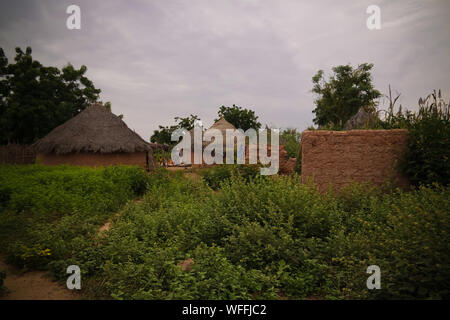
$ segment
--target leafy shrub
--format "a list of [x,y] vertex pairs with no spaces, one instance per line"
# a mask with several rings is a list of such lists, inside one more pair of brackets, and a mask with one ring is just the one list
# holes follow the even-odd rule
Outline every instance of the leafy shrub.
[[406,155],[406,161],[405,170],[410,180],[414,185],[425,184],[430,184],[434,182],[447,186],[450,182],[450,113],[449,106],[441,100],[440,91],[438,97],[435,92],[431,95],[434,101],[428,106],[429,96],[422,102],[418,113],[414,115],[408,125],[410,139],[408,151]]
[[301,143],[299,143],[298,151],[297,156],[297,161],[294,170],[294,172],[301,176],[302,162],[302,154]]
[[117,185],[122,185],[130,187],[134,195],[142,195],[146,190],[148,181],[148,177],[141,169],[137,167],[117,166],[111,166],[105,168],[103,172],[103,176]]
[[84,240],[85,245],[90,241],[97,228],[105,222],[111,214],[119,209],[126,201],[145,192],[148,180],[147,174],[138,167],[116,166],[104,168],[94,168],[65,166],[49,167],[37,165],[17,166],[5,165],[0,167],[0,180],[3,210],[0,219],[0,243],[2,250],[6,255],[8,261],[22,267],[42,269],[47,269],[50,262],[63,260],[72,255],[76,249],[78,237]]
[[299,152],[301,136],[301,132],[297,132],[297,129],[288,128],[288,129],[283,130],[280,136],[280,144],[284,145],[287,152],[289,158],[296,158]]
[[[363,204],[352,208],[345,224],[341,226],[341,231],[333,234],[332,243],[339,243],[339,249],[333,249],[336,253],[333,259],[333,273],[348,273],[345,282],[346,294],[358,298],[382,298],[409,299],[413,298],[426,299],[445,299],[449,298],[450,259],[447,253],[450,249],[448,232],[450,224],[450,204],[448,200],[449,189],[442,187],[420,187],[419,189],[408,193],[397,192],[389,195],[376,195],[366,196]],[[381,267],[382,289],[369,292],[365,288],[363,271],[372,263]]]
[[[101,237],[97,235],[98,226],[111,216],[111,212],[74,209],[70,212],[53,216],[40,211],[5,211],[0,218],[0,243],[9,247],[11,256],[31,268],[50,268],[56,277],[65,278],[65,267],[71,264],[80,265],[86,288],[91,283],[97,287],[95,296],[120,299],[283,299],[325,298],[334,299],[450,299],[450,236],[450,187],[437,185],[420,187],[409,192],[384,193],[367,185],[352,185],[338,194],[318,192],[314,186],[301,184],[299,176],[260,176],[247,180],[236,173],[220,184],[221,192],[215,192],[202,181],[187,178],[181,173],[159,169],[149,178],[146,193],[140,203],[129,202],[113,220],[113,228]],[[367,290],[368,265],[378,265],[381,269],[381,290]],[[101,171],[100,176],[122,181],[130,181],[118,173]],[[189,270],[183,270],[179,264],[188,259],[194,261]],[[78,191],[88,188],[79,181],[79,185]],[[106,211],[110,206],[101,206]]]
[[395,114],[392,105],[385,120],[379,122],[380,127],[384,129],[403,128],[408,130],[410,138],[403,168],[411,183],[416,186],[423,184],[429,184],[436,182],[442,185],[448,185],[450,181],[450,113],[449,106],[443,99],[440,92],[435,91],[423,99],[419,98],[419,110],[414,113],[410,111],[402,112],[401,107]]
[[199,172],[203,179],[211,188],[216,190],[219,189],[222,183],[230,179],[232,176],[237,175],[243,177],[247,182],[259,175],[260,170],[258,165],[216,165],[210,168],[203,169]]
[[[258,177],[248,182],[237,174],[221,184],[221,193],[213,193],[200,182],[165,172],[159,172],[151,179],[150,188],[141,204],[129,206],[121,215],[101,248],[104,268],[100,271],[107,290],[113,297],[121,299],[256,299],[351,298],[449,298],[448,281],[450,277],[449,244],[450,204],[449,189],[444,187],[423,187],[413,192],[386,194],[366,185],[351,186],[339,194],[320,194],[312,187],[301,184],[298,176],[286,177]],[[366,288],[367,267],[373,264],[380,265],[382,273],[382,289],[371,291]],[[182,271],[178,263],[191,257],[194,262],[191,270]]]

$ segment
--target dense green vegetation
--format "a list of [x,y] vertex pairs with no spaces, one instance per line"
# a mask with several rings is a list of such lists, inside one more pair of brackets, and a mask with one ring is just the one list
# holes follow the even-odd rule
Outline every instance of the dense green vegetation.
[[426,184],[437,182],[443,185],[450,185],[450,109],[448,103],[445,102],[440,91],[434,91],[424,99],[419,98],[419,110],[415,112],[408,111],[404,112],[400,109],[395,114],[392,106],[389,111],[388,115],[384,121],[379,121],[379,127],[384,129],[403,128],[408,130],[410,139],[403,167],[411,183],[415,185]]
[[354,68],[350,65],[341,65],[332,68],[333,74],[327,79],[325,79],[324,71],[320,70],[312,77],[313,86],[312,91],[316,96],[314,101],[316,108],[312,111],[315,115],[313,122],[320,126],[325,126],[331,128],[342,129],[347,120],[357,113],[360,108],[364,108],[368,111],[374,110],[377,104],[376,99],[380,97],[381,93],[373,86],[372,81],[371,70],[374,64],[363,63]]
[[[114,255],[114,259],[108,259],[104,268],[107,289],[117,298],[183,299],[280,298],[306,298],[310,297],[333,298],[440,298],[449,296],[448,285],[450,271],[448,231],[450,207],[449,190],[437,187],[422,188],[410,193],[383,194],[375,189],[352,187],[339,196],[331,194],[321,195],[311,187],[301,184],[298,177],[259,178],[249,183],[236,177],[223,184],[220,193],[211,193],[203,184],[161,173],[153,178],[152,186],[141,205],[127,209],[120,217],[105,244],[106,256]],[[366,267],[372,264],[380,265],[383,276],[383,289],[375,292],[366,289]],[[187,258],[193,258],[195,262],[191,271],[182,271],[176,263]],[[125,250],[118,253],[117,248]]]
[[[89,104],[98,101],[100,89],[95,88],[93,82],[86,77],[87,67],[83,65],[78,69],[69,64],[60,69],[52,66],[45,66],[32,58],[32,49],[28,46],[25,51],[17,47],[14,62],[9,62],[2,48],[0,48],[0,144],[15,143],[30,144],[45,136],[53,129],[75,116]],[[112,105],[107,102],[108,107]]]
[[234,176],[239,176],[247,182],[251,180],[256,178],[260,173],[260,165],[215,165],[215,166],[208,168],[201,169],[197,171],[202,178],[205,183],[210,187],[215,190],[219,189],[223,183],[227,182]]
[[79,254],[84,248],[100,226],[127,201],[145,192],[148,175],[137,167],[110,167],[99,169],[66,166],[50,167],[36,165],[20,166],[1,165],[0,170],[0,251],[5,254],[8,261],[18,266],[27,268],[61,270],[60,266],[69,266],[68,262]]
[[[391,191],[387,193],[366,185],[352,186],[338,194],[319,194],[314,186],[301,184],[299,176],[285,177],[258,176],[247,181],[236,173],[219,185],[220,192],[215,192],[204,181],[185,178],[181,172],[158,171],[149,178],[146,192],[141,202],[129,202],[117,217],[113,214],[122,203],[141,192],[145,179],[132,168],[89,169],[59,168],[59,172],[43,167],[23,167],[2,167],[2,211],[0,221],[2,248],[6,248],[11,261],[31,267],[50,268],[56,277],[65,280],[65,268],[70,264],[78,264],[82,271],[83,292],[89,296],[122,299],[282,299],[325,298],[334,299],[369,298],[450,298],[450,276],[450,188],[436,185],[425,187],[409,192]],[[381,267],[381,290],[366,289],[367,267],[374,264]],[[111,230],[101,235],[97,234],[98,227],[108,218],[114,223]],[[178,263],[190,258],[194,261],[191,269],[184,271]],[[72,193],[72,197],[59,201],[67,193]]]
[[218,113],[219,118],[214,120],[215,122],[219,120],[222,115],[228,122],[229,122],[237,129],[241,129],[244,131],[251,129],[257,130],[261,128],[261,124],[258,120],[259,116],[256,116],[255,111],[237,106],[234,103],[232,107],[220,106]]
[[297,158],[299,154],[301,137],[301,132],[298,132],[297,129],[293,128],[288,128],[284,130],[283,130],[280,135],[280,144],[284,146],[289,158]]
[[175,117],[174,119],[176,123],[175,125],[167,126],[163,126],[159,125],[159,130],[154,130],[153,134],[150,138],[150,141],[154,143],[158,143],[171,145],[175,145],[178,141],[171,141],[172,134],[175,130],[180,129],[190,130],[194,128],[195,122],[201,119],[196,115],[191,115],[188,117]]

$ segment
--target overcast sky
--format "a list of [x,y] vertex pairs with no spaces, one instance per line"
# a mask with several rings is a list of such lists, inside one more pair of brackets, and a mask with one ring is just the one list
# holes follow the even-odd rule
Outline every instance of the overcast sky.
[[[218,108],[222,105],[230,106],[234,104],[255,110],[262,123],[278,127],[294,127],[302,130],[312,124],[313,114],[312,76],[321,68],[328,74],[333,66],[344,64],[374,63],[373,76],[375,87],[386,94],[389,84],[402,95],[400,101],[405,108],[416,109],[418,98],[440,87],[448,101],[450,97],[450,0],[399,0],[391,1],[340,0],[284,1],[230,0],[184,0],[85,1],[43,0],[37,1],[1,0],[0,5],[0,45],[12,61],[15,47],[32,46],[33,57],[45,65],[62,67],[69,62],[78,68],[85,64],[88,69],[87,75],[101,91],[101,101],[111,101],[114,114],[124,114],[125,123],[147,140],[159,124],[173,124],[173,117],[197,114],[208,127],[217,115]],[[66,29],[66,9],[71,3],[81,7],[81,30]],[[366,27],[367,7],[373,4],[381,8],[381,30],[370,30]]]

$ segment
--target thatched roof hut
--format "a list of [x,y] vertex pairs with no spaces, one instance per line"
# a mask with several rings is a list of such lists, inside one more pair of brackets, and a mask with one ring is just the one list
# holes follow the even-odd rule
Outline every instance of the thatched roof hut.
[[224,138],[226,135],[226,130],[229,129],[236,130],[235,126],[228,122],[222,115],[219,120],[214,123],[207,131],[211,129],[217,129],[221,131]]
[[[223,143],[223,150],[222,152],[224,157],[228,152],[234,153],[235,150],[234,141],[230,141],[232,144],[231,150],[227,148],[227,130],[231,130],[235,131],[236,127],[225,119],[222,115],[219,120],[214,123],[210,128],[205,131],[205,133],[207,133],[214,129],[220,131],[222,135]],[[213,142],[204,142],[202,147],[205,147],[211,143]],[[238,132],[237,130],[238,134],[239,136],[239,130]]]
[[[228,122],[222,115],[219,120],[214,123],[210,128],[205,131],[205,133],[213,129],[219,130],[221,132],[224,146],[225,148],[226,142],[226,130],[228,129],[232,130],[236,130],[235,126]],[[210,143],[206,141],[204,145],[208,145]]]
[[45,164],[59,164],[63,163],[85,165],[134,164],[149,167],[152,161],[152,148],[151,144],[145,141],[135,132],[129,129],[122,119],[115,115],[108,109],[100,104],[94,104],[89,106],[79,114],[53,130],[46,136],[38,141],[34,145],[39,159]]

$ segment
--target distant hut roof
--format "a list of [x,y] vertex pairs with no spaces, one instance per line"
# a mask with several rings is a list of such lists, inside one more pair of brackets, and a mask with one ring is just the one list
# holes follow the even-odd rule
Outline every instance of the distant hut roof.
[[[220,131],[222,134],[223,142],[225,147],[226,141],[226,131],[227,129],[236,130],[235,126],[228,122],[222,115],[219,120],[214,123],[210,128],[205,131],[206,132],[207,132],[212,129],[216,129]],[[204,146],[209,144],[209,142],[204,142]]]
[[111,153],[122,152],[126,153],[150,151],[152,149],[150,144],[145,141],[136,133],[127,127],[126,123],[101,104],[92,104],[80,113],[63,124],[55,128],[45,137],[37,141],[34,145],[38,153],[48,153],[63,154],[84,152]]
[[214,123],[208,130],[213,129],[217,129],[221,131],[223,136],[225,136],[226,132],[227,129],[231,129],[236,130],[235,126],[228,122],[222,115],[219,120]]

